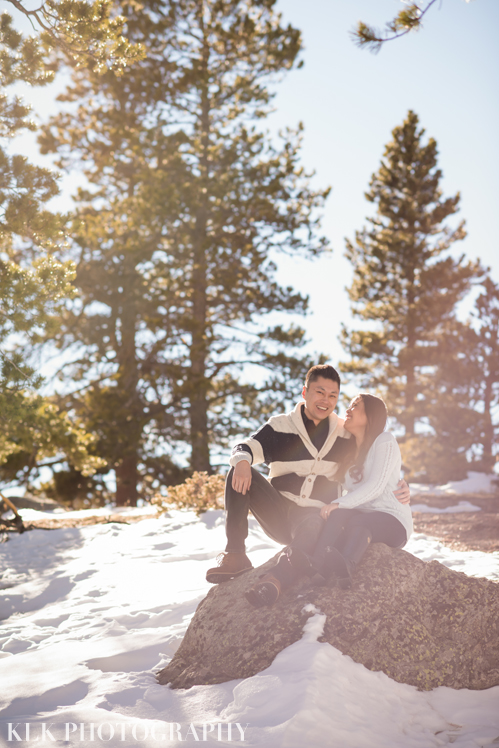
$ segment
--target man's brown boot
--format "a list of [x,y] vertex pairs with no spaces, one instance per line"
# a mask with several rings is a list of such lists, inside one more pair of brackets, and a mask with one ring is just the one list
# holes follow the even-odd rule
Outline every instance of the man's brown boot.
[[218,565],[208,570],[206,574],[206,579],[209,583],[218,584],[226,581],[238,576],[243,573],[254,568],[244,552],[225,552],[218,555],[217,560]]

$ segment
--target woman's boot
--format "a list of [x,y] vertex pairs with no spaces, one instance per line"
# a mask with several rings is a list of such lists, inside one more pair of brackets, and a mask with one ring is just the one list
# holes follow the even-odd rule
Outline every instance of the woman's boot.
[[272,606],[277,600],[281,591],[281,583],[273,574],[268,573],[252,586],[248,591],[244,593],[246,598],[251,605],[255,607]]
[[282,591],[291,586],[297,577],[297,573],[291,564],[288,556],[287,551],[283,551],[280,555],[277,563],[245,593],[246,599],[255,607],[260,607],[273,605],[277,600]]

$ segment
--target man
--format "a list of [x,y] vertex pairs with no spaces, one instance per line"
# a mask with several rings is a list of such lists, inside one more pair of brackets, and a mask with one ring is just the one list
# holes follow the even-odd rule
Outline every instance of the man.
[[[341,461],[353,447],[350,435],[343,427],[343,422],[334,412],[340,394],[340,376],[331,365],[316,365],[308,371],[302,393],[303,399],[291,413],[273,417],[258,431],[248,439],[234,446],[230,460],[231,470],[227,476],[225,495],[227,544],[225,552],[219,556],[219,565],[208,570],[206,577],[208,582],[216,584],[233,578],[253,568],[245,552],[245,542],[248,532],[248,514],[250,510],[268,536],[280,543],[307,553],[312,552],[323,525],[319,512],[321,508],[338,497],[339,485],[336,480]],[[409,502],[409,489],[403,481],[396,495],[403,504]],[[251,466],[265,462],[270,470],[268,480]]]

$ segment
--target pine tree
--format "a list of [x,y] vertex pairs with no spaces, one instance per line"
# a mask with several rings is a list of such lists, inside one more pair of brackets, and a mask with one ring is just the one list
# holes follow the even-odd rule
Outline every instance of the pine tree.
[[21,34],[14,29],[11,17],[3,13],[0,17],[0,225],[0,250],[5,254],[12,252],[14,236],[16,236],[49,250],[61,239],[62,226],[59,217],[46,210],[43,205],[58,192],[56,179],[50,171],[29,164],[26,158],[20,155],[11,155],[8,146],[9,140],[24,129],[34,130],[36,125],[29,119],[30,109],[17,97],[8,98],[8,88],[20,80],[33,85],[45,85],[53,79],[53,73],[44,69],[42,53],[35,39],[24,40]]
[[63,217],[46,209],[46,203],[58,193],[57,179],[52,171],[30,164],[25,156],[10,153],[9,141],[20,131],[36,129],[28,107],[16,96],[8,97],[9,87],[19,81],[40,86],[52,82],[57,64],[53,53],[58,48],[75,63],[85,62],[97,69],[107,65],[118,69],[142,54],[141,50],[131,45],[121,36],[122,20],[110,18],[110,3],[63,2],[40,5],[31,11],[20,3],[9,1],[12,8],[30,18],[38,35],[26,37],[14,27],[12,16],[6,13],[0,14],[0,215],[0,416],[2,423],[0,439],[0,477],[8,481],[29,475],[43,459],[50,458],[52,464],[66,460],[86,475],[93,473],[103,461],[87,452],[93,440],[69,414],[59,410],[51,400],[36,393],[42,382],[30,362],[30,354],[42,338],[52,334],[56,326],[57,315],[66,298],[73,294],[74,262],[59,262],[53,254],[65,240]]
[[481,429],[480,433],[481,453],[481,469],[487,472],[491,472],[496,460],[496,451],[498,430],[497,417],[497,409],[499,405],[499,287],[488,274],[482,283],[483,291],[476,299],[474,317],[478,327],[475,348],[473,352],[473,359],[476,365],[477,378],[477,385],[473,395],[474,400],[479,403],[481,414]]
[[414,478],[433,483],[443,483],[449,480],[461,480],[465,478],[480,447],[481,437],[481,404],[478,400],[482,378],[476,357],[477,333],[470,323],[454,319],[445,324],[445,333],[438,339],[438,354],[435,358],[435,364],[426,372],[425,405],[426,417],[424,421],[426,427],[423,433],[418,433],[404,442],[403,447],[405,470]]
[[366,322],[361,330],[342,330],[342,340],[352,359],[347,368],[358,375],[362,385],[383,390],[393,416],[403,425],[406,441],[412,440],[421,426],[426,427],[434,403],[436,367],[446,364],[444,343],[447,330],[455,323],[455,308],[480,273],[479,263],[465,262],[463,255],[456,259],[446,252],[465,235],[463,222],[453,228],[445,221],[458,211],[459,195],[444,199],[439,185],[442,174],[437,167],[437,146],[433,139],[423,142],[424,130],[419,128],[418,116],[411,110],[402,125],[394,129],[393,138],[386,147],[380,168],[372,177],[366,198],[376,206],[375,216],[368,219],[370,227],[356,233],[355,242],[347,242],[346,255],[353,265],[353,282],[348,290],[354,315]]
[[[116,400],[113,421],[130,448],[115,465],[120,487],[127,479],[126,498],[133,501],[138,464],[162,449],[153,437],[190,443],[192,470],[211,471],[210,444],[222,444],[288,397],[309,363],[298,354],[304,331],[295,326],[264,325],[262,317],[271,312],[305,313],[307,300],[299,293],[276,283],[274,258],[281,252],[313,256],[325,249],[325,240],[318,237],[316,212],[328,192],[313,192],[299,163],[300,132],[285,134],[283,146],[275,145],[259,124],[270,108],[269,85],[295,64],[300,47],[299,31],[282,25],[271,0],[250,3],[239,0],[179,0],[128,7],[126,33],[131,41],[147,44],[147,58],[118,78],[77,70],[67,100],[82,102],[77,112],[58,116],[47,130],[42,147],[59,152],[63,166],[66,154],[79,154],[92,188],[78,194],[79,222],[75,237],[79,253],[77,282],[82,294],[82,305],[66,322],[66,341],[83,344],[79,375],[94,383],[90,390],[100,403],[103,389]],[[242,371],[253,364],[257,373],[241,380]]]
[[71,282],[74,276],[74,268],[72,262],[60,263],[49,256],[35,259],[29,267],[24,267],[11,260],[2,259],[3,251],[0,255],[0,416],[2,427],[0,434],[0,479],[8,481],[30,476],[43,460],[50,459],[52,464],[68,461],[85,475],[90,475],[103,464],[97,456],[88,453],[94,438],[81,428],[81,424],[62,411],[47,397],[42,397],[36,391],[43,382],[29,362],[29,354],[33,347],[56,327],[58,310],[73,290]]
[[465,322],[457,320],[446,326],[445,336],[440,337],[438,363],[431,376],[432,390],[427,389],[431,398],[428,421],[434,434],[413,440],[412,450],[406,450],[411,471],[419,470],[430,482],[438,482],[450,478],[457,479],[464,478],[470,469],[492,472],[496,459],[497,429],[497,406],[499,402],[499,288],[487,274],[481,281],[483,292],[477,297],[471,318]]

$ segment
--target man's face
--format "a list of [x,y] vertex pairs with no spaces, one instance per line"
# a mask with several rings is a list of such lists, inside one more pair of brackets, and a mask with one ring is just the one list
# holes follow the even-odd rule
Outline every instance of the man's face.
[[334,410],[337,404],[339,393],[339,385],[331,380],[323,377],[319,377],[314,381],[309,383],[308,387],[304,387],[302,391],[302,395],[305,401],[305,413],[307,417],[313,420],[315,424],[329,416]]

